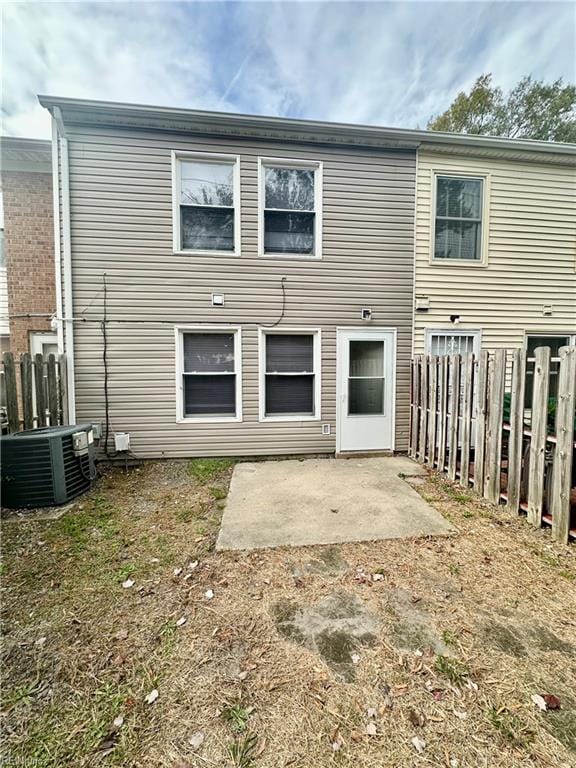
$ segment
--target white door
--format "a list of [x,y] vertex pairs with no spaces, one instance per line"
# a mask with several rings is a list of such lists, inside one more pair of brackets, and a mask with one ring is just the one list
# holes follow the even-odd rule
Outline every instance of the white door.
[[358,451],[393,450],[394,444],[396,331],[392,329],[338,329],[337,360],[338,371],[337,382],[337,452]]

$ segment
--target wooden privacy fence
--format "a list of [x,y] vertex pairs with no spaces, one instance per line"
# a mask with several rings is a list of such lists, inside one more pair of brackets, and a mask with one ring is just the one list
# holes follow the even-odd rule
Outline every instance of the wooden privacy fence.
[[32,358],[28,353],[22,354],[19,360],[15,360],[13,353],[4,353],[0,370],[0,408],[2,433],[11,433],[19,430],[58,425],[67,423],[66,368],[66,360],[63,354],[57,358],[52,354],[45,359],[39,353]]
[[[576,537],[576,454],[575,432],[576,382],[576,346],[561,348],[558,359],[551,360],[549,347],[538,348],[527,372],[526,354],[522,350],[483,352],[479,355],[417,356],[412,361],[410,445],[409,452],[412,458],[442,472],[465,487],[470,487],[493,503],[503,503],[512,514],[526,513],[529,521],[536,526],[551,525],[553,539],[565,542]],[[527,382],[532,385],[532,397],[526,398]],[[550,397],[551,380],[556,391],[556,397]]]

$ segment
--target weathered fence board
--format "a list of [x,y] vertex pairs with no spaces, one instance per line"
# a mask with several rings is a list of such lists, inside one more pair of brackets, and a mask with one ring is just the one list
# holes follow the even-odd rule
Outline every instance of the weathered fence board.
[[570,523],[570,495],[574,447],[574,420],[576,408],[576,347],[565,347],[560,350],[560,365],[555,429],[556,443],[554,458],[552,480],[552,538],[561,541],[567,541],[569,537]]
[[446,464],[446,449],[447,421],[446,417],[448,398],[448,358],[444,355],[440,360],[439,389],[439,415],[438,419],[439,423],[438,446],[438,461],[437,465],[440,471],[444,471]]
[[430,361],[430,379],[429,388],[430,392],[429,403],[428,428],[427,443],[428,441],[428,466],[435,467],[436,445],[437,404],[437,398],[438,394],[437,387],[438,359],[434,356]]
[[[474,489],[496,505],[504,500],[510,513],[528,512],[528,520],[535,525],[551,524],[553,537],[564,543],[576,535],[575,489],[571,488],[576,449],[574,426],[576,399],[576,347],[566,347],[560,351],[557,400],[549,399],[550,348],[540,348],[535,351],[533,378],[533,395],[531,407],[526,408],[525,400],[527,355],[523,350],[481,352],[477,359],[474,355],[416,356],[413,361],[410,445],[410,455],[431,468],[435,467],[466,487],[472,482]],[[556,407],[555,426],[548,416]],[[507,379],[507,362],[512,365]]]
[[21,391],[22,403],[23,421],[24,429],[32,429],[34,425],[33,398],[33,378],[31,356],[26,353],[22,355],[20,363],[21,375]]
[[544,493],[544,478],[548,413],[549,373],[551,356],[549,347],[541,347],[535,350],[535,357],[533,395],[531,415],[531,427],[530,458],[528,490],[528,520],[534,525],[541,526],[542,520]]
[[479,493],[483,493],[484,487],[485,445],[487,414],[488,376],[488,365],[489,359],[487,351],[482,351],[479,357],[477,371],[476,424],[474,469],[474,490]]
[[521,481],[522,473],[522,464],[524,415],[526,355],[524,351],[518,349],[513,351],[509,423],[510,425],[508,451],[508,473],[507,506],[512,515],[519,512]]
[[495,352],[493,362],[489,369],[489,407],[486,437],[485,475],[484,494],[491,503],[498,503],[500,496],[501,454],[502,436],[502,424],[506,363],[506,350],[499,349]]
[[[2,432],[16,432],[20,430],[67,423],[66,358],[61,354],[57,360],[54,355],[50,355],[47,362],[42,355],[35,355],[33,361],[29,353],[23,353],[17,362],[12,353],[4,353],[0,367],[2,402],[0,406],[2,410]],[[18,389],[18,377],[20,385]]]
[[472,416],[471,412],[473,396],[473,374],[474,366],[472,354],[466,354],[463,359],[462,370],[462,388],[461,439],[460,480],[460,484],[465,487],[468,487],[469,481],[470,452],[470,443],[472,423]]
[[420,419],[419,442],[420,450],[418,454],[419,461],[426,462],[426,443],[428,416],[428,368],[429,360],[428,356],[422,356],[421,361],[420,386]]
[[449,441],[448,475],[451,480],[456,480],[458,445],[458,432],[459,412],[460,396],[459,398],[460,386],[460,363],[461,359],[459,355],[452,355],[449,359],[450,402]]

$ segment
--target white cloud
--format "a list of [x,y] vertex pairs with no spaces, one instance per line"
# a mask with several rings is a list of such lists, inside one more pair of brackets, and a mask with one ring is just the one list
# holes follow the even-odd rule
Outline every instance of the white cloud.
[[4,132],[17,135],[48,135],[49,120],[36,101],[36,93],[210,109],[217,109],[413,127],[424,126],[430,116],[446,108],[459,90],[468,88],[479,74],[492,70],[496,82],[507,88],[527,73],[549,80],[562,76],[574,80],[575,35],[574,6],[564,3],[445,3],[441,2],[337,3],[88,3],[11,3],[4,6]]

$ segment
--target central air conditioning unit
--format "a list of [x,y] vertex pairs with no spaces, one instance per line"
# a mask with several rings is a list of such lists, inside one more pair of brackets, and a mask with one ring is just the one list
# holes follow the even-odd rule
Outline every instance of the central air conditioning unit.
[[58,505],[68,502],[89,489],[92,481],[96,478],[95,451],[92,424],[47,427],[24,431],[0,437],[1,481],[1,506],[13,508],[29,508]]

